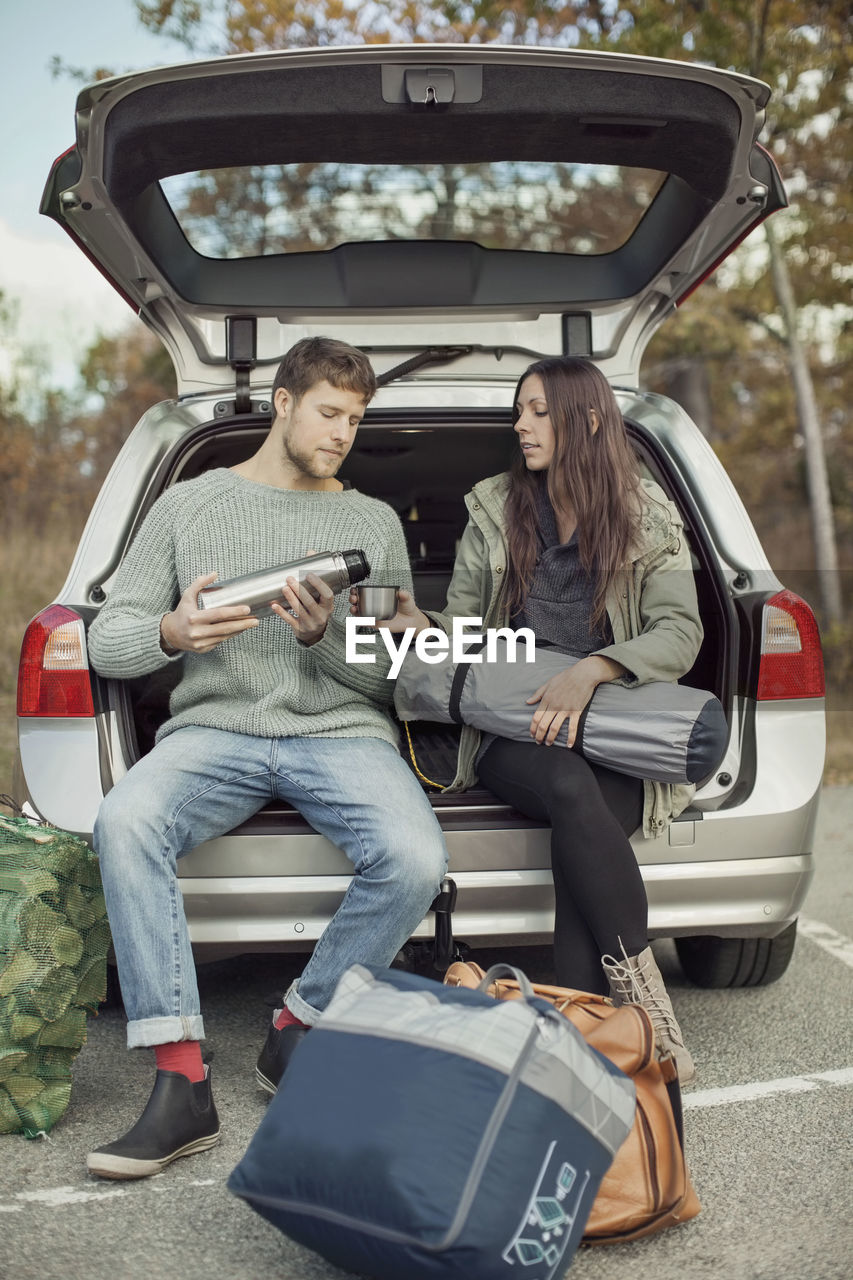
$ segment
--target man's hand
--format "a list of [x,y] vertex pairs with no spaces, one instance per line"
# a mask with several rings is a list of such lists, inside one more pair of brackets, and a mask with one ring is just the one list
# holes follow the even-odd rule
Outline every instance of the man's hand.
[[[317,575],[309,573],[301,584],[296,577],[288,577],[282,591],[286,604],[272,603],[272,610],[288,624],[302,643],[309,646],[322,638],[334,607],[334,594],[329,586]],[[312,584],[320,599],[316,599],[304,583]]]
[[160,624],[161,647],[168,653],[182,652],[206,653],[229,638],[258,625],[258,619],[251,615],[248,604],[206,609],[198,606],[198,595],[201,589],[211,584],[218,575],[213,573],[200,576],[185,589],[175,610],[164,615]]
[[615,679],[626,671],[620,664],[608,658],[592,655],[579,661],[551,678],[527,700],[528,704],[540,703],[531,721],[530,732],[537,742],[552,746],[566,718],[569,722],[566,746],[570,748],[574,745],[580,717],[598,685]]

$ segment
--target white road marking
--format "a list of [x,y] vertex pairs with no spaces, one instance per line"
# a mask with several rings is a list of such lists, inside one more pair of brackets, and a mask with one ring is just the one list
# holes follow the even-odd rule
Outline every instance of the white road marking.
[[822,1085],[837,1086],[853,1086],[853,1068],[845,1068],[793,1077],[780,1078],[775,1080],[750,1082],[743,1084],[713,1089],[685,1092],[683,1099],[683,1108],[687,1110],[746,1102],[787,1093],[804,1093],[818,1090]]
[[820,921],[813,920],[807,917],[800,916],[798,920],[798,932],[849,967],[853,969],[853,941]]
[[17,1192],[4,1202],[0,1202],[0,1213],[19,1212],[26,1206],[57,1208],[71,1205],[109,1201],[128,1196],[144,1189],[148,1192],[166,1190],[173,1194],[177,1189],[214,1186],[219,1185],[216,1179],[195,1180],[169,1180],[162,1186],[155,1185],[154,1180],[159,1174],[149,1179],[139,1181],[131,1186],[113,1187],[101,1186],[93,1187],[89,1186],[77,1187],[69,1185]]
[[824,1072],[812,1073],[811,1078],[832,1084],[848,1084],[853,1083],[853,1068],[841,1068],[837,1069],[828,1070]]
[[127,1189],[93,1190],[86,1190],[67,1185],[53,1188],[15,1193],[15,1199],[29,1203],[45,1204],[51,1207],[59,1207],[64,1205],[106,1200],[124,1196],[130,1193]]

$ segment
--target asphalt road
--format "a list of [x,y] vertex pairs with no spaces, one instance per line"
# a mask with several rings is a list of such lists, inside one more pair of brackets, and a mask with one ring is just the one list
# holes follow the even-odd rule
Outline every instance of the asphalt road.
[[[688,1042],[699,1064],[700,1078],[685,1094],[688,1160],[703,1210],[696,1220],[641,1242],[577,1252],[570,1275],[579,1280],[850,1280],[853,1273],[853,786],[825,789],[819,828],[818,870],[791,967],[781,981],[762,990],[723,992],[693,989],[680,977],[670,944],[656,946]],[[215,1150],[177,1163],[156,1178],[134,1183],[108,1183],[86,1176],[86,1150],[123,1133],[136,1118],[150,1089],[152,1064],[148,1053],[126,1054],[122,1016],[109,1008],[89,1022],[89,1039],[75,1063],[72,1105],[47,1140],[0,1137],[0,1276],[15,1280],[313,1280],[348,1280],[345,1274],[287,1240],[227,1192],[224,1183],[265,1111],[265,1096],[254,1084],[253,1069],[269,1014],[268,1001],[284,980],[279,959],[264,955],[203,966],[200,977],[223,1139]]]

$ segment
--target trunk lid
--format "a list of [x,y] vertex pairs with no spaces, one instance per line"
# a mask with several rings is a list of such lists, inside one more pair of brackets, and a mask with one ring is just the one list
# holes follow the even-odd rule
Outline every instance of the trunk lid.
[[643,347],[662,320],[763,217],[786,203],[772,158],[756,143],[770,89],[750,77],[680,62],[574,50],[413,45],[301,50],[240,56],[161,68],[98,82],[78,95],[76,144],[52,166],[41,208],[65,228],[168,346],[182,393],[265,382],[283,352],[299,337],[330,330],[376,353],[380,372],[413,351],[447,341],[470,343],[464,371],[496,372],[495,352],[586,354],[612,377],[635,379]]

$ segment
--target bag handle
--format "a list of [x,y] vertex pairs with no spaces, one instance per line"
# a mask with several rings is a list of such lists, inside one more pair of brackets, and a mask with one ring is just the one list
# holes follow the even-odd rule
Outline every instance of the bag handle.
[[500,962],[490,967],[478,984],[476,990],[486,992],[493,981],[502,976],[510,976],[518,983],[521,993],[525,999],[531,999],[536,996],[528,977],[520,970],[506,963]]

